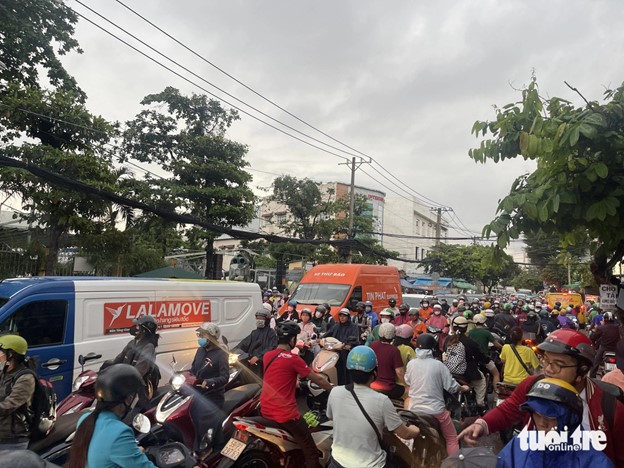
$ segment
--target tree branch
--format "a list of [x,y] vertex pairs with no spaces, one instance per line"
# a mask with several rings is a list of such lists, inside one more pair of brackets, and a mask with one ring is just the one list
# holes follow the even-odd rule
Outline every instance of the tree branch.
[[591,106],[590,102],[582,95],[578,89],[572,86],[566,81],[564,79],[564,82],[569,88],[577,93],[585,102],[588,106]]

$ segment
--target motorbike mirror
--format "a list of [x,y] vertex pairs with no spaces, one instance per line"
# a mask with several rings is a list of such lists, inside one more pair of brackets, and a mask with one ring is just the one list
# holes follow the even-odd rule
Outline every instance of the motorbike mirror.
[[85,356],[84,356],[81,354],[80,356],[79,354],[78,361],[80,365],[84,365],[86,362]]
[[226,336],[222,336],[222,340],[223,342],[226,346],[230,343],[229,342]]
[[139,413],[133,418],[132,425],[135,430],[140,433],[145,434],[149,432],[151,428],[151,424],[148,418],[144,414]]

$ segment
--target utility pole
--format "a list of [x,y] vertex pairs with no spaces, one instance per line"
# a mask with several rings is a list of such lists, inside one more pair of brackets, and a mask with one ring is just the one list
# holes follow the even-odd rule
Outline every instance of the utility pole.
[[[366,163],[370,164],[372,161],[365,161],[361,159],[357,163],[355,157],[352,157],[350,162],[339,163],[339,165],[347,165],[351,170],[350,196],[349,217],[349,222],[347,238],[351,240],[354,236],[354,219],[355,197],[355,172],[362,164]],[[346,259],[348,264],[352,263],[352,247],[353,246],[349,245],[349,251]]]
[[436,228],[436,234],[435,245],[437,248],[440,244],[441,238],[442,216],[442,212],[447,212],[453,210],[449,207],[439,207],[437,208],[433,207],[432,206],[431,211],[436,211],[437,213]]

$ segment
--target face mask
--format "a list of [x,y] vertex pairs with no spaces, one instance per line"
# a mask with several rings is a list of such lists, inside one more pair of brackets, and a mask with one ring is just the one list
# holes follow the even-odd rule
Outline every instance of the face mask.
[[315,317],[318,318],[322,318],[323,314],[320,312],[315,312]]
[[136,325],[134,325],[130,327],[129,331],[130,335],[135,336],[139,333],[139,327]]
[[434,315],[440,315],[441,311],[439,310],[435,310],[434,313]]
[[405,314],[406,316],[407,311],[408,310],[400,310],[400,314],[404,316]]
[[200,347],[204,347],[208,344],[208,340],[205,338],[198,338],[197,342]]
[[425,308],[425,309],[429,307],[429,304],[427,303],[423,303],[423,308]]
[[264,328],[266,324],[266,321],[263,319],[256,319],[256,327],[259,328]]
[[390,321],[390,319],[388,318],[382,318],[381,321],[383,323],[389,323]]

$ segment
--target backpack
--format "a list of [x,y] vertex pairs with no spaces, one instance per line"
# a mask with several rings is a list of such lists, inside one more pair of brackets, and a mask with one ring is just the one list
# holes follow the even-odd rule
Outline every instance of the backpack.
[[[35,378],[35,388],[32,401],[33,416],[29,424],[30,440],[36,440],[45,437],[52,429],[56,420],[56,413],[57,401],[56,394],[52,385],[48,380],[39,377],[36,372],[30,369],[25,369],[18,372],[14,377],[13,382],[23,375],[30,374]],[[8,388],[6,395],[10,394],[11,388]]]

